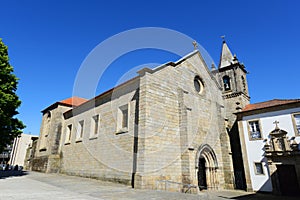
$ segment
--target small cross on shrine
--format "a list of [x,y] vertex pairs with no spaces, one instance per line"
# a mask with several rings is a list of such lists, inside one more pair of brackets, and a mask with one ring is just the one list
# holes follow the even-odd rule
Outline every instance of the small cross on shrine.
[[276,128],[278,128],[279,121],[277,120],[272,123],[276,125]]

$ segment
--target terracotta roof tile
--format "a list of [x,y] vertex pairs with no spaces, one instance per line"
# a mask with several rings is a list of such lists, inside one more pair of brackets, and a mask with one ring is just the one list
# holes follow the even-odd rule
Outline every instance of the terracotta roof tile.
[[77,97],[72,97],[61,101],[59,102],[65,104],[72,106],[77,106],[81,105],[81,104],[86,102],[87,101],[89,100],[83,98]]
[[247,105],[242,111],[244,112],[247,111],[255,110],[271,107],[275,106],[284,105],[286,104],[300,102],[300,99],[274,99],[272,100],[271,100],[263,102],[252,104]]

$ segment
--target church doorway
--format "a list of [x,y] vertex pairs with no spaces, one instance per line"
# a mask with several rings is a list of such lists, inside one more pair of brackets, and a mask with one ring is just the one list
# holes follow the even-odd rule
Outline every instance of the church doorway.
[[197,156],[196,165],[198,169],[197,174],[198,182],[198,186],[200,190],[207,189],[217,189],[218,185],[217,170],[218,166],[217,161],[215,154],[213,150],[210,146],[206,144],[207,145],[201,145],[198,151]]
[[206,174],[205,160],[204,158],[200,158],[199,160],[198,175],[198,186],[200,190],[205,189],[207,189]]

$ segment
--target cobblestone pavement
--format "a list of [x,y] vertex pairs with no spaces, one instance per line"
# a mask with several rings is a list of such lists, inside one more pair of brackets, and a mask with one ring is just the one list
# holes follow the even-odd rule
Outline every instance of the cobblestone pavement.
[[48,174],[33,172],[26,173],[20,176],[16,176],[17,174],[13,176],[5,176],[0,172],[0,200],[21,200],[26,199],[51,200],[49,199],[62,200],[68,199],[77,200],[88,200],[111,199],[121,199],[125,200],[140,199],[145,199],[149,200],[154,199],[159,199],[176,200],[180,199],[189,200],[204,200],[209,199],[213,200],[224,199],[237,199],[248,200],[262,199],[266,200],[270,199],[275,200],[283,199],[287,200],[296,198],[275,196],[263,194],[259,194],[247,193],[243,191],[216,191],[212,192],[206,191],[199,194],[187,194],[172,192],[148,190],[133,189],[124,185],[85,178],[69,176],[57,174]]

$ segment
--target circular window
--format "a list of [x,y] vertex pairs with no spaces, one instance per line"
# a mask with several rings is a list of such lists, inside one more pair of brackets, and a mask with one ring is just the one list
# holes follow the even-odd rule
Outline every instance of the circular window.
[[194,79],[194,85],[195,89],[198,93],[202,93],[203,89],[203,84],[199,76],[196,76]]

